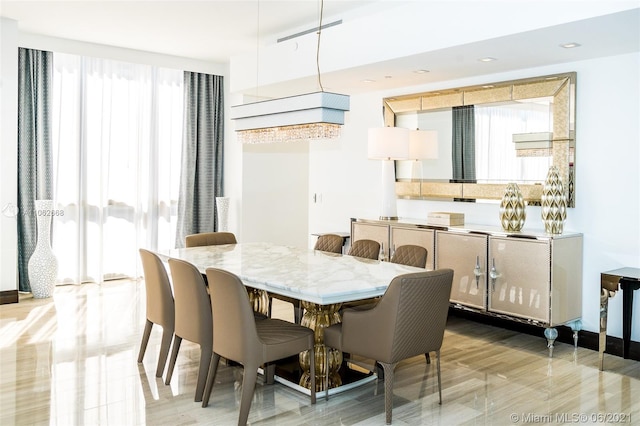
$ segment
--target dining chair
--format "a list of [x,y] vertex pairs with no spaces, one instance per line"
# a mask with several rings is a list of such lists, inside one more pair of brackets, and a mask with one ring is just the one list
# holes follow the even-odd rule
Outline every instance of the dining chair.
[[204,280],[199,270],[191,263],[181,260],[172,258],[168,261],[173,282],[175,302],[175,337],[165,384],[169,385],[176,362],[181,343],[183,339],[199,344],[201,353],[194,401],[198,402],[202,400],[208,369],[212,355],[213,327],[210,300]]
[[377,241],[366,239],[362,239],[353,241],[347,255],[358,257],[377,260],[380,254],[380,245]]
[[393,263],[422,268],[426,268],[427,256],[428,252],[427,249],[421,246],[413,245],[402,245],[396,248],[390,260]]
[[314,332],[309,328],[278,319],[265,319],[256,321],[249,303],[247,292],[239,277],[230,272],[214,268],[207,268],[206,272],[209,282],[213,328],[213,355],[202,403],[203,408],[208,405],[214,382],[220,357],[235,361],[243,365],[244,369],[238,425],[246,425],[257,379],[257,371],[260,365],[267,364],[267,376],[273,373],[275,368],[274,361],[292,356],[308,350],[310,358],[310,376],[311,380],[310,391],[312,405],[316,402],[314,340]]
[[[442,345],[449,307],[449,300],[453,278],[453,269],[441,269],[437,270],[406,274],[395,277],[378,303],[370,310],[348,309],[343,312],[342,323],[332,325],[324,330],[324,342],[325,346],[374,360],[382,365],[384,374],[385,388],[385,405],[386,423],[391,424],[392,416],[394,371],[397,364],[403,360],[430,352],[436,352],[439,403],[442,404],[440,361],[440,350]],[[325,361],[325,370],[329,367]]]
[[210,232],[187,235],[185,238],[185,247],[192,247],[213,245],[232,244],[237,244],[237,240],[234,234],[230,232],[222,232]]
[[138,357],[138,363],[142,362],[145,354],[152,328],[154,324],[160,325],[163,330],[162,338],[156,371],[156,377],[161,377],[164,371],[172,340],[174,335],[175,313],[174,299],[167,271],[161,259],[154,253],[145,249],[139,249],[143,268],[146,296],[146,321]]
[[344,243],[344,239],[340,236],[335,234],[324,234],[319,236],[315,244],[314,249],[320,251],[341,254]]

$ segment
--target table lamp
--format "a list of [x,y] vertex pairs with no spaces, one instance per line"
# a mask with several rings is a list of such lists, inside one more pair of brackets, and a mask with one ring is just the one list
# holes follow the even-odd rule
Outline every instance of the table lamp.
[[410,132],[409,129],[397,127],[384,127],[380,128],[371,128],[368,132],[368,158],[382,160],[382,202],[380,220],[397,220],[397,208],[395,186],[395,160],[405,160],[409,159]]

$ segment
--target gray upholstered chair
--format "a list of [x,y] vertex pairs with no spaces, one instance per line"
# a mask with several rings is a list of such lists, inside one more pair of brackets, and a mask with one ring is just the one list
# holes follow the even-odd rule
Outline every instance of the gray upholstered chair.
[[185,238],[185,246],[188,247],[207,246],[212,245],[235,244],[238,242],[234,234],[230,232],[208,232],[206,233],[202,233],[187,235]]
[[335,234],[324,234],[319,236],[314,246],[314,250],[341,254],[344,243],[344,239],[340,236]]
[[402,245],[396,248],[390,260],[393,263],[422,268],[426,268],[427,256],[428,253],[426,248],[415,245]]
[[165,384],[170,384],[171,379],[181,343],[183,339],[199,344],[201,351],[195,398],[196,402],[201,401],[203,394],[212,353],[213,327],[210,300],[202,274],[195,266],[188,262],[176,259],[169,259],[169,265],[173,282],[175,302],[175,335],[173,347]]
[[347,255],[358,257],[377,260],[380,254],[380,245],[377,241],[365,239],[361,239],[359,240],[353,241]]
[[163,327],[163,333],[156,371],[156,377],[161,377],[164,371],[174,333],[175,307],[171,286],[165,266],[161,260],[156,254],[144,249],[139,250],[144,273],[146,296],[146,322],[138,357],[138,363],[142,363],[153,325],[157,324]]
[[342,323],[332,325],[324,330],[324,345],[374,360],[382,365],[384,373],[386,423],[390,425],[392,417],[394,369],[400,361],[434,351],[436,353],[439,402],[442,403],[440,364],[440,354],[449,307],[449,300],[454,272],[450,269],[421,272],[401,275],[393,279],[384,295],[376,306],[368,310],[348,309],[344,311]]
[[265,319],[256,321],[250,305],[246,289],[240,279],[234,273],[209,267],[206,272],[209,283],[213,324],[213,353],[202,406],[207,407],[214,382],[220,357],[241,363],[244,367],[241,402],[238,425],[246,425],[257,378],[257,371],[260,365],[269,363],[267,375],[272,374],[275,366],[272,362],[308,350],[310,355],[311,403],[315,405],[316,399],[314,341],[314,331],[306,327],[277,319]]

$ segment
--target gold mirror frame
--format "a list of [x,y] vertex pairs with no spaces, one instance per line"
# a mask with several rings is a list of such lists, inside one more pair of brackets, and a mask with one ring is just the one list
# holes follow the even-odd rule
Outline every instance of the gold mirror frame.
[[[568,207],[574,207],[575,145],[575,117],[576,73],[572,72],[538,77],[406,95],[383,98],[384,118],[385,126],[395,126],[396,114],[427,111],[459,106],[547,97],[553,97],[553,135],[551,152],[552,162],[558,169],[566,190]],[[396,193],[399,198],[414,199],[477,199],[498,200],[502,198],[507,183],[474,183],[431,181],[427,179],[396,179]],[[542,192],[542,182],[538,184],[519,184],[523,196],[529,204],[539,204]]]

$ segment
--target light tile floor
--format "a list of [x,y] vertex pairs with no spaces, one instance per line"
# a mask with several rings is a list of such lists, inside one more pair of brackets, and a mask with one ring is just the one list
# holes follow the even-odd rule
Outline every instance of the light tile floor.
[[[20,303],[0,306],[0,425],[142,425],[237,424],[242,368],[221,366],[208,409],[193,401],[199,354],[199,346],[184,341],[170,387],[154,376],[161,331],[154,329],[144,362],[136,362],[145,315],[144,282],[123,280],[103,284],[57,287],[53,298],[40,300],[22,294]],[[547,358],[546,339],[497,328],[450,316],[442,351],[443,405],[438,404],[434,364],[427,365],[422,356],[400,363],[396,371],[393,418],[394,425],[563,424],[640,423],[640,363],[607,355],[605,372],[597,370],[597,352],[557,342],[553,359]],[[258,382],[249,418],[251,425],[384,425],[384,385],[378,381],[310,405],[309,398],[279,384],[269,386]],[[279,317],[292,318],[291,306],[282,303],[275,308]]]

